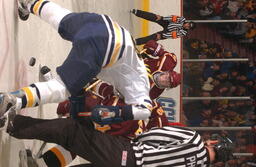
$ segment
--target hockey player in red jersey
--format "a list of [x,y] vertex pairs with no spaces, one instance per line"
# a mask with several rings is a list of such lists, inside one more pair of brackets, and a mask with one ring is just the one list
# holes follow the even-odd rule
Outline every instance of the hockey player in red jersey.
[[153,40],[149,40],[144,46],[144,50],[142,52],[142,57],[144,57],[144,63],[145,63],[149,73],[150,83],[150,99],[154,99],[160,96],[166,88],[172,88],[176,87],[181,84],[181,74],[173,70],[176,67],[177,63],[177,56],[173,53],[168,52],[164,49],[162,45]]

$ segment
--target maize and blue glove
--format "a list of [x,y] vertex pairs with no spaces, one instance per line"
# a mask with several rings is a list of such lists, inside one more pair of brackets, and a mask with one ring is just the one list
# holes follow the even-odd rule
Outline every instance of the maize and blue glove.
[[133,120],[132,107],[131,105],[121,106],[113,106],[97,105],[97,106],[93,108],[91,117],[93,121],[101,125],[111,124],[118,123],[129,120]]

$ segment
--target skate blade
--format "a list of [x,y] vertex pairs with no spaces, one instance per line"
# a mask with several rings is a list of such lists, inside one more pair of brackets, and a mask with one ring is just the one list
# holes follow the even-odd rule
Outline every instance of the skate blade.
[[7,111],[6,111],[4,115],[1,117],[0,118],[0,131],[5,130],[6,130],[8,125],[9,113],[12,112],[16,112],[16,110],[12,107]]
[[19,161],[20,159],[19,163],[19,167],[28,167],[27,162],[27,154],[26,150],[20,150],[19,153]]
[[19,1],[21,0],[17,0],[18,10],[18,14],[19,18],[23,21],[26,21],[29,17],[30,14],[28,10],[26,10],[24,4],[23,6],[22,2]]
[[6,129],[7,125],[7,120],[8,120],[6,116],[2,116],[0,119],[0,131],[2,131]]

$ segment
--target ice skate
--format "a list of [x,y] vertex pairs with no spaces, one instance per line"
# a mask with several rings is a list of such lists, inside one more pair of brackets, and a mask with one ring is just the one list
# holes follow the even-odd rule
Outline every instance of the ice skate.
[[136,9],[132,9],[131,8],[130,13],[135,14],[137,13],[137,10]]
[[4,116],[10,108],[14,107],[16,104],[16,97],[14,95],[7,93],[0,93],[0,118]]
[[19,163],[19,167],[28,167],[27,162],[27,154],[26,150],[20,150],[19,153],[19,159],[20,159]]
[[0,118],[0,130],[6,130],[7,133],[10,133],[13,129],[13,122],[14,118],[16,115],[16,110],[12,108],[10,108],[7,113],[9,113],[5,115]]
[[33,1],[35,0],[18,0],[18,10],[19,18],[24,21],[26,21],[29,17],[30,12],[28,8],[28,3],[32,2]]

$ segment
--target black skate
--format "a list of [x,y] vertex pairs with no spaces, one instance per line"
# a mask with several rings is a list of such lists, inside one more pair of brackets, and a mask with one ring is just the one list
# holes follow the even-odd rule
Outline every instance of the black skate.
[[24,21],[25,21],[29,18],[30,12],[27,6],[29,2],[33,1],[31,0],[18,0],[18,10],[19,18]]

